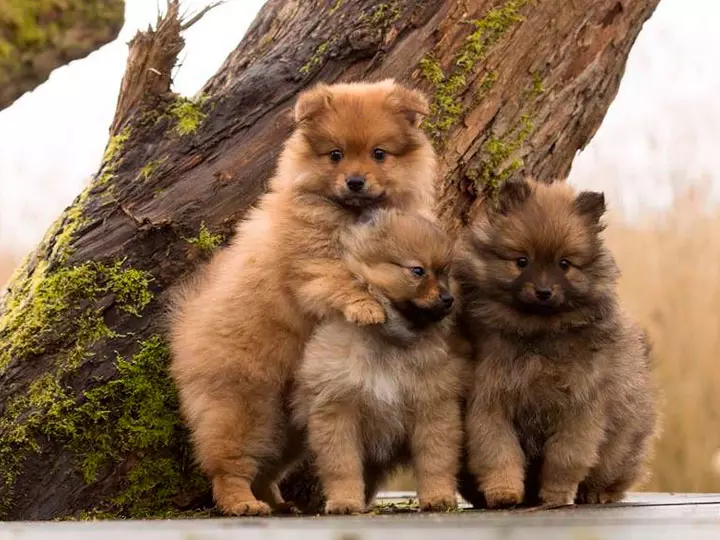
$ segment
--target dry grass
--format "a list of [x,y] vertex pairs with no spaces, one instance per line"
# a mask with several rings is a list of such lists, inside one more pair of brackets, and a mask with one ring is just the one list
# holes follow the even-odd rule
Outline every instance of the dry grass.
[[713,464],[715,454],[720,448],[720,256],[720,213],[705,213],[701,211],[703,196],[691,193],[679,201],[670,213],[660,219],[649,220],[642,226],[619,226],[608,228],[608,241],[623,271],[620,292],[626,306],[650,332],[653,341],[657,380],[663,393],[663,432],[658,442],[650,480],[644,489],[665,491],[720,492],[720,471]]
[[[720,212],[704,213],[700,210],[705,196],[701,193],[690,193],[679,201],[668,215],[651,217],[638,225],[620,224],[620,220],[611,218],[606,238],[623,272],[620,288],[621,296],[627,308],[649,331],[653,340],[657,380],[663,394],[663,432],[657,444],[650,481],[642,489],[653,491],[720,492],[720,424]],[[413,476],[404,470],[389,483],[390,489],[414,489]]]

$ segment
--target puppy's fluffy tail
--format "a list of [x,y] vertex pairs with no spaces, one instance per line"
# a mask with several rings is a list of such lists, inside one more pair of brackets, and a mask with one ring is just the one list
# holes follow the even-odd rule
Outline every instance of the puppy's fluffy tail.
[[178,332],[185,319],[190,301],[197,296],[199,290],[202,282],[206,279],[208,271],[208,262],[190,273],[168,288],[166,304],[162,314],[160,324],[165,333],[170,338],[171,350],[173,344],[175,333]]

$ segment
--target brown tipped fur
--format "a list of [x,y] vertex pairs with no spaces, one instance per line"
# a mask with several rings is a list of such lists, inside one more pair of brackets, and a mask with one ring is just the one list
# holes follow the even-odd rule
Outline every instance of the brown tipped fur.
[[478,217],[461,241],[455,269],[463,292],[463,327],[474,345],[474,372],[465,410],[466,442],[464,465],[459,481],[461,495],[476,506],[503,507],[523,503],[555,505],[577,502],[607,503],[622,499],[627,489],[641,479],[656,427],[655,392],[650,379],[649,348],[645,334],[619,307],[615,289],[619,272],[600,236],[605,205],[601,194],[588,192],[576,194],[567,183],[542,184],[524,181],[510,183],[500,192],[498,204]]
[[[408,461],[414,465],[421,508],[425,510],[442,510],[456,506],[455,492],[462,437],[460,414],[463,360],[450,352],[452,299],[448,273],[451,256],[449,240],[437,225],[421,217],[381,210],[371,224],[358,225],[348,241],[349,264],[385,306],[388,320],[382,325],[357,326],[338,316],[321,323],[306,348],[304,359],[298,371],[294,404],[296,425],[301,428],[307,427],[309,444],[325,495],[327,513],[355,513],[363,511],[373,498],[380,484],[394,468]],[[414,275],[412,267],[425,269],[424,277]]]
[[[212,481],[215,500],[226,514],[267,514],[272,507],[284,508],[277,486],[287,464],[296,456],[297,444],[288,444],[283,396],[306,342],[319,318],[338,312],[359,325],[384,321],[384,308],[358,284],[342,259],[339,234],[366,211],[385,206],[430,213],[434,194],[435,156],[429,141],[407,115],[419,105],[409,97],[422,95],[387,80],[377,83],[321,85],[300,95],[295,108],[297,128],[285,145],[268,192],[240,225],[230,246],[218,253],[203,271],[176,293],[171,310],[172,375],[179,389],[182,411],[192,433],[197,459]],[[347,176],[364,176],[367,182],[359,193],[344,185]],[[333,163],[329,153],[336,149],[343,151],[343,159]],[[375,147],[387,151],[381,163],[373,154]]]

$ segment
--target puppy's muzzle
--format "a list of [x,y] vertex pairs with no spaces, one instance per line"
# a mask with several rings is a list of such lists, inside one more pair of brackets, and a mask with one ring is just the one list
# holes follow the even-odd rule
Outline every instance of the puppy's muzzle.
[[365,188],[366,180],[364,176],[357,175],[353,175],[346,178],[346,186],[351,192],[358,193],[362,192]]

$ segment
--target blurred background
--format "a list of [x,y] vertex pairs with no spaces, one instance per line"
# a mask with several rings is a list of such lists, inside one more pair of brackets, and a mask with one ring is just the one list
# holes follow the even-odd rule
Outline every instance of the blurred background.
[[[605,191],[612,209],[607,237],[623,271],[621,294],[629,310],[650,330],[655,346],[658,380],[664,392],[664,429],[652,466],[653,476],[643,489],[661,491],[720,492],[720,270],[720,164],[717,159],[720,130],[720,34],[715,27],[720,19],[719,0],[662,0],[655,14],[646,25],[632,51],[618,96],[594,139],[574,163],[570,180],[576,185]],[[150,0],[126,0],[126,23],[118,39],[88,57],[56,70],[47,82],[0,113],[0,287],[17,263],[41,238],[45,230],[78,193],[99,166],[125,65],[126,43],[136,31],[155,21],[158,5]],[[259,0],[228,0],[185,33],[187,44],[174,78],[176,91],[186,95],[195,94],[237,44],[263,2]],[[210,0],[183,0],[186,11],[194,12],[209,4]],[[392,483],[395,488],[412,488],[408,475],[401,475]]]

